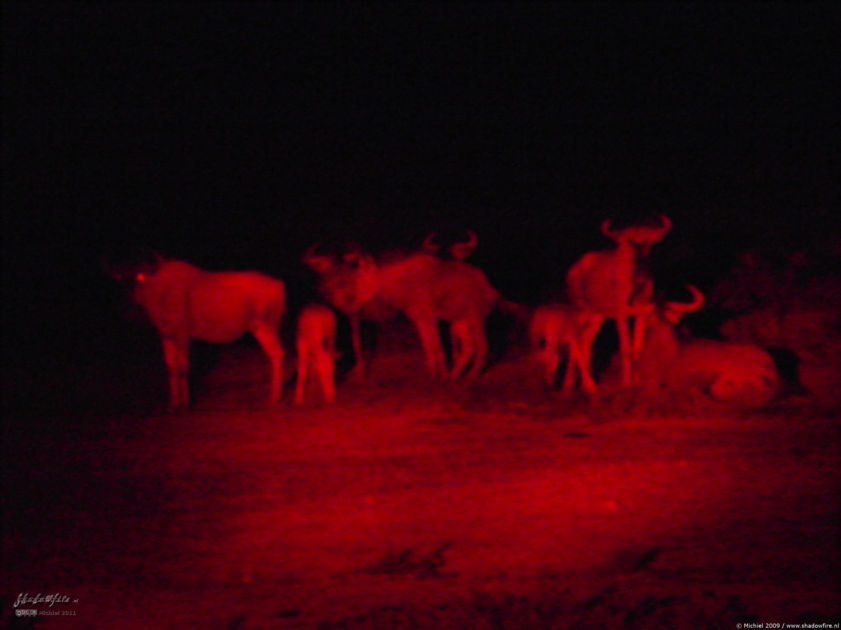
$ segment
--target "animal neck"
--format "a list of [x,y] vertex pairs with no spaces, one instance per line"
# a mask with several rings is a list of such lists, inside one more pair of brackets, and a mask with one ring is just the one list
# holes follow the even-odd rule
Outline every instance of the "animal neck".
[[670,358],[677,354],[679,346],[679,340],[674,326],[664,318],[660,312],[655,311],[646,318],[645,343],[643,352],[648,355],[655,355],[662,359]]
[[379,267],[375,263],[370,263],[356,270],[354,275],[355,283],[355,289],[354,293],[356,300],[357,306],[374,300],[380,291],[381,280]]
[[626,285],[629,283],[632,285],[637,285],[637,256],[635,250],[631,244],[626,241],[620,241],[613,253],[613,260],[609,263],[613,268],[618,278],[622,278],[621,283]]

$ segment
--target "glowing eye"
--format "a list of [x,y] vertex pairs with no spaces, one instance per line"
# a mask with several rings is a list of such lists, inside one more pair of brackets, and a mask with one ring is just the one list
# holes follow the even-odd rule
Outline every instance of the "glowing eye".
[[148,279],[145,273],[140,272],[136,274],[135,280],[138,282],[144,282]]

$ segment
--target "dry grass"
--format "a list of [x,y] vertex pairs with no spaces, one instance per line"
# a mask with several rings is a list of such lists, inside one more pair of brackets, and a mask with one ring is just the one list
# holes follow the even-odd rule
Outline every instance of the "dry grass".
[[[420,352],[398,344],[380,346],[368,383],[342,382],[335,405],[263,406],[269,370],[258,350],[247,345],[227,350],[200,383],[195,409],[182,415],[159,414],[151,404],[86,414],[82,405],[70,419],[43,406],[36,414],[17,410],[7,418],[4,561],[10,578],[3,587],[4,619],[14,621],[9,604],[19,592],[62,591],[79,598],[76,617],[39,619],[38,628],[492,628],[733,628],[738,621],[839,621],[839,428],[837,418],[793,400],[764,411],[736,411],[690,398],[648,404],[623,393],[608,393],[600,402],[543,390],[525,357],[497,362],[476,383],[435,382],[422,375]],[[122,401],[131,386],[117,388]]]

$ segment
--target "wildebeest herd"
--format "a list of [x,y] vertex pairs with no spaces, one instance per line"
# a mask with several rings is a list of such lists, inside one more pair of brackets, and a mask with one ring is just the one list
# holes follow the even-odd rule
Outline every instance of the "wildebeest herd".
[[[552,388],[565,353],[568,357],[563,382],[564,391],[579,385],[592,397],[600,391],[591,369],[593,343],[605,320],[614,320],[618,336],[622,386],[650,392],[703,381],[712,397],[736,403],[761,404],[772,398],[781,382],[774,361],[766,351],[756,346],[703,339],[684,339],[675,329],[682,315],[701,307],[705,298],[696,287],[686,286],[693,299],[686,303],[656,301],[654,282],[645,263],[651,247],[666,236],[673,222],[662,214],[651,222],[616,228],[609,218],[601,223],[601,232],[616,243],[612,249],[584,253],[566,273],[565,301],[539,305],[531,309],[506,300],[478,267],[465,261],[477,247],[478,237],[469,231],[465,240],[443,248],[432,233],[414,251],[394,251],[375,257],[356,246],[328,252],[318,242],[304,251],[301,261],[318,275],[318,291],[325,303],[310,303],[300,311],[296,328],[297,376],[294,403],[303,403],[308,375],[314,374],[327,403],[335,398],[335,362],[336,310],[349,319],[356,374],[365,374],[359,321],[384,312],[400,312],[412,323],[419,336],[429,374],[439,377],[479,376],[489,355],[485,319],[496,308],[527,316],[533,354],[542,366],[545,384]],[[111,269],[112,276],[134,281],[133,296],[160,334],[169,377],[171,408],[187,406],[190,339],[216,343],[229,343],[250,331],[271,361],[270,404],[280,401],[284,353],[278,329],[287,306],[285,282],[256,271],[207,271],[189,263],[156,256],[152,261]],[[448,359],[438,323],[448,325],[451,351]]]

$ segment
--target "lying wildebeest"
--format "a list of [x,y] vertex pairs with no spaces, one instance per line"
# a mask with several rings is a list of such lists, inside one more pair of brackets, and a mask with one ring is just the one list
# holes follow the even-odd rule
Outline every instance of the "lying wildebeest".
[[679,336],[676,326],[685,314],[700,309],[704,302],[703,292],[688,284],[687,289],[693,297],[689,302],[663,302],[645,318],[645,344],[639,360],[639,369],[644,390],[654,395],[664,389],[675,390],[697,387],[717,399],[733,404],[745,406],[757,406],[769,403],[782,382],[773,358],[763,349],[755,345]]

